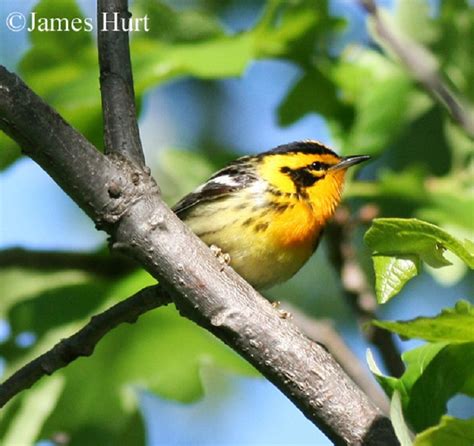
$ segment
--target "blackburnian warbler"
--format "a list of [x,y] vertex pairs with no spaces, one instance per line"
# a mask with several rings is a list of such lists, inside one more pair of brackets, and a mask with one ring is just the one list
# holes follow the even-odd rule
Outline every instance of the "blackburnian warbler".
[[348,168],[370,158],[364,155],[341,157],[322,144],[314,141],[303,141],[283,145],[258,155],[239,158],[213,175],[210,179],[176,204],[173,210],[207,245],[217,247],[230,256],[230,265],[255,288],[261,289],[289,279],[305,264],[317,247],[326,223],[331,217],[340,201],[345,175]]

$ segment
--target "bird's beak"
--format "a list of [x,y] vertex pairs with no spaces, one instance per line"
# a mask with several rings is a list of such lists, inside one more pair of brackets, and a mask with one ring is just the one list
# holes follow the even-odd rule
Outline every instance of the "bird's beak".
[[371,158],[370,156],[366,155],[357,155],[353,156],[343,157],[340,162],[330,167],[328,170],[337,171],[337,170],[346,169],[350,167],[351,166],[358,164]]

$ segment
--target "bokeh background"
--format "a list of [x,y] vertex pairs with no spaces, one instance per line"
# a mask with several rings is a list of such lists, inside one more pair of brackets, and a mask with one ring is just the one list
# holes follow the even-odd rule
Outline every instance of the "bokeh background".
[[[159,42],[157,55],[134,35],[137,45],[136,66],[140,108],[140,130],[148,164],[171,205],[222,164],[238,155],[256,153],[289,141],[315,138],[342,153],[371,153],[376,160],[357,173],[359,184],[382,183],[377,191],[351,184],[346,199],[354,212],[366,201],[375,202],[386,216],[431,216],[431,220],[463,235],[472,233],[472,198],[464,197],[463,165],[472,145],[442,110],[410,77],[397,62],[379,48],[367,24],[367,15],[358,2],[349,0],[315,1],[313,40],[310,57],[293,48],[290,39],[306,49],[308,36],[298,40],[298,27],[304,27],[304,10],[299,23],[297,7],[287,20],[295,23],[279,36],[260,34],[262,55],[248,57],[242,67],[228,68],[240,55],[228,53],[229,60],[208,60],[209,67],[167,67],[167,57],[182,57],[173,53],[174,43],[187,44],[192,56],[192,44],[224,34],[237,36],[256,28],[271,5],[261,1],[189,0],[163,2],[153,10],[153,1],[135,1],[136,14],[148,10],[175,15],[147,36]],[[81,359],[62,372],[39,383],[3,421],[2,432],[12,438],[80,444],[109,444],[120,437],[120,444],[138,444],[145,437],[147,445],[288,444],[331,444],[280,392],[214,338],[179,317],[171,307],[145,316],[136,325],[119,328],[100,345],[92,358]],[[93,313],[153,281],[143,272],[135,272],[126,277],[103,277],[77,270],[47,271],[8,267],[1,272],[2,317],[0,321],[1,363],[4,374],[75,329]],[[97,117],[98,80],[93,49],[94,33],[67,40],[64,34],[12,32],[3,23],[12,10],[28,15],[37,2],[28,0],[2,0],[0,7],[0,63],[19,74],[94,142],[101,144],[100,121]],[[3,170],[0,175],[0,249],[19,247],[32,250],[105,253],[106,238],[38,166],[29,159],[18,157],[10,141],[1,135]],[[472,1],[377,1],[377,5],[412,38],[429,47],[454,86],[472,102],[474,81],[465,79],[474,69],[459,63],[472,46],[462,32],[472,36]],[[289,282],[265,293],[273,299],[288,301],[316,319],[329,319],[363,363],[368,345],[343,297],[339,280],[327,258],[327,246],[323,243],[315,257]],[[400,297],[378,309],[380,319],[407,319],[422,315],[434,315],[460,298],[469,299],[474,287],[463,266],[454,259],[453,267],[427,271],[407,285]],[[45,0],[38,6],[43,13],[95,15],[95,2],[88,0],[73,1]],[[449,412],[463,419],[474,415],[472,400],[458,396],[449,403]],[[369,253],[358,239],[360,253],[371,275]],[[420,343],[396,340],[401,352]],[[378,364],[384,370],[383,362],[374,350]]]

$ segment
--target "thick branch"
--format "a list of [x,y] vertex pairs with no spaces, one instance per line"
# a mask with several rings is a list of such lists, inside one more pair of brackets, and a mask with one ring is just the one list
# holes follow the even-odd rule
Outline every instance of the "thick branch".
[[359,325],[368,341],[376,346],[383,358],[385,364],[391,375],[398,377],[403,374],[404,366],[391,333],[369,323],[376,318],[375,312],[377,305],[376,299],[371,288],[367,282],[365,274],[357,260],[355,250],[351,242],[352,230],[348,208],[340,207],[336,212],[334,219],[328,227],[326,233],[329,246],[330,259],[341,279],[346,300],[353,310],[357,317]]
[[125,256],[116,254],[110,255],[104,255],[96,253],[83,253],[69,252],[51,251],[29,250],[21,248],[11,248],[0,250],[0,268],[17,267],[47,271],[52,270],[78,269],[93,274],[112,278],[123,277],[123,275],[139,267],[137,263]]
[[104,124],[104,140],[106,153],[120,153],[138,166],[144,166],[145,162],[141,144],[136,116],[136,112],[128,35],[127,31],[122,30],[122,26],[117,30],[108,30],[113,27],[114,14],[118,15],[118,23],[127,23],[131,16],[128,10],[127,0],[98,0],[97,4],[98,28],[98,44],[102,105]]
[[317,320],[309,317],[294,307],[285,303],[284,308],[290,312],[295,323],[302,331],[307,336],[312,340],[323,345],[353,380],[372,400],[384,413],[389,414],[390,408],[389,400],[385,394],[368,371],[368,369],[350,349],[339,334],[334,328],[332,322],[328,320]]
[[107,157],[99,153],[79,134],[70,127],[17,77],[0,67],[0,127],[20,143],[25,153],[37,161],[74,200],[103,228],[108,230],[114,241],[113,247],[122,250],[140,262],[171,294],[180,311],[209,330],[243,356],[290,398],[300,410],[337,444],[398,445],[390,423],[352,382],[325,349],[307,339],[289,321],[280,319],[274,308],[230,268],[220,264],[210,251],[172,212],[159,197],[157,186],[148,174],[120,158]]
[[43,376],[50,375],[57,370],[64,367],[81,356],[90,356],[98,342],[111,330],[123,322],[134,323],[140,315],[150,310],[170,303],[171,299],[159,285],[145,288],[126,300],[122,301],[100,314],[93,316],[88,324],[73,335],[60,341],[51,349],[17,371],[0,386],[0,407],[4,406],[12,397],[29,388]]
[[462,102],[443,80],[441,75],[437,71],[437,66],[432,55],[428,53],[427,49],[406,37],[399,36],[381,16],[374,0],[360,0],[361,4],[373,18],[377,34],[383,41],[403,63],[409,72],[427,91],[431,96],[447,109],[452,117],[466,132],[472,138],[474,138],[474,113],[470,107]]

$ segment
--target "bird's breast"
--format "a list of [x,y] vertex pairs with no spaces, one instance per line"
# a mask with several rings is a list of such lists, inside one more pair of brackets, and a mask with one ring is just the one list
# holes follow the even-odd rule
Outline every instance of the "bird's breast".
[[275,210],[272,217],[272,221],[268,228],[269,232],[269,236],[273,239],[275,243],[284,248],[290,248],[305,247],[311,249],[319,235],[322,228],[321,222],[316,217],[312,209],[307,203],[302,202],[286,203],[281,203],[274,206]]

